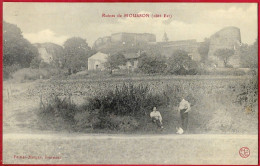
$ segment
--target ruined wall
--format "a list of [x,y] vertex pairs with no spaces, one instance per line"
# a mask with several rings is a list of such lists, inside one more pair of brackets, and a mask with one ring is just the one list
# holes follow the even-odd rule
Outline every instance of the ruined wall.
[[109,36],[105,36],[107,37],[99,38],[95,41],[95,42],[93,47],[98,48],[98,47],[106,44],[111,42],[111,37]]
[[144,33],[116,33],[109,36],[97,39],[95,42],[93,47],[98,50],[112,44],[116,43],[121,44],[117,46],[123,45],[136,45],[139,43],[155,42],[156,41],[156,37],[154,34]]
[[39,55],[42,59],[44,62],[49,63],[53,60],[53,56],[47,52],[46,48],[41,47],[39,48],[38,49]]
[[154,34],[144,33],[142,34],[136,34],[136,41],[139,42],[156,42],[156,36]]
[[160,50],[162,54],[163,55],[167,57],[168,57],[172,56],[173,52],[177,50],[181,50],[186,51],[191,58],[196,61],[198,61],[200,60],[200,56],[198,52],[198,48],[200,43],[193,39],[194,40],[183,40],[177,41],[163,42],[159,42],[158,45],[160,45]]
[[122,33],[115,33],[117,34],[112,34],[111,37],[111,42],[121,42],[122,40]]
[[241,44],[241,40],[240,29],[236,27],[229,27],[222,29],[214,34],[210,37],[210,43],[208,56],[210,60],[211,60],[219,67],[224,67],[224,65],[223,61],[218,58],[214,55],[217,49],[224,49],[226,48],[228,49],[232,49],[236,52],[235,53],[230,59],[228,63],[234,67],[239,67],[240,63],[239,55],[239,51],[238,51]]
[[39,57],[45,62],[47,63],[51,63],[53,61],[58,61],[64,56],[64,52],[63,47],[62,47],[59,45],[52,43],[35,43],[34,46],[37,47],[39,53]]

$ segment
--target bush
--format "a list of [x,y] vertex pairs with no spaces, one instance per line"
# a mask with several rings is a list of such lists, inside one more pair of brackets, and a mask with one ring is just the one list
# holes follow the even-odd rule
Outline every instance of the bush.
[[124,84],[120,87],[116,86],[114,90],[110,90],[104,91],[97,95],[93,97],[88,99],[88,102],[83,106],[83,110],[88,110],[91,114],[97,110],[98,110],[98,114],[99,124],[92,125],[96,128],[100,128],[102,129],[106,128],[114,130],[124,130],[130,131],[137,127],[139,124],[138,118],[148,115],[154,106],[158,107],[161,106],[166,105],[165,98],[163,95],[156,94],[152,94],[148,85],[138,84],[140,85],[134,85],[130,82],[128,85]]
[[252,109],[254,107],[258,104],[258,82],[257,77],[253,77],[246,82],[235,87],[232,87],[233,90],[238,90],[235,102],[239,103],[240,105],[244,105],[247,109],[247,107]]
[[13,76],[11,75],[22,67],[18,64],[14,64],[10,66],[4,66],[3,69],[3,79],[9,79],[9,78]]
[[37,69],[38,69],[41,63],[41,59],[38,57],[34,57],[31,62],[30,64],[30,68]]
[[43,61],[42,60],[39,64],[39,68],[47,68],[51,67],[50,64],[47,63]]
[[142,72],[148,74],[160,73],[164,73],[166,70],[167,66],[164,58],[159,56],[157,57],[152,57],[145,55],[141,57],[139,62],[138,65],[138,69]]
[[156,94],[151,93],[148,85],[134,85],[131,83],[128,85],[124,84],[120,87],[117,86],[114,90],[109,90],[100,92],[100,94],[88,99],[84,105],[78,106],[71,102],[71,100],[67,98],[62,99],[56,95],[52,95],[48,98],[46,102],[42,102],[41,115],[46,115],[57,118],[57,119],[61,119],[73,126],[75,130],[79,131],[87,128],[98,129],[105,129],[121,131],[131,131],[137,128],[139,124],[140,117],[148,116],[153,107],[156,106],[158,107],[166,104],[164,101],[164,96]]
[[[46,82],[41,87],[44,92],[52,93],[54,89],[57,94],[68,95],[80,89],[83,96],[93,96],[86,100],[83,99],[84,105],[75,106],[74,116],[68,116],[73,120],[62,120],[63,116],[55,117],[53,110],[49,115],[50,122],[46,122],[55,124],[56,128],[69,128],[73,126],[73,131],[94,132],[118,132],[124,133],[129,131],[133,133],[159,133],[156,129],[156,125],[152,123],[149,114],[152,110],[152,106],[157,106],[163,118],[164,129],[163,133],[175,133],[177,124],[180,119],[177,109],[182,96],[191,103],[191,111],[189,114],[189,129],[191,133],[206,133],[211,132],[218,133],[237,132],[241,133],[257,131],[257,111],[252,111],[257,109],[257,82],[254,82],[254,87],[249,86],[250,81],[243,79],[221,79],[226,77],[200,77],[204,79],[196,79],[188,80],[182,76],[177,79],[159,79],[159,77],[150,77],[144,80],[142,79],[129,84],[122,84],[129,79],[121,80],[117,82],[109,80],[98,81],[86,80],[87,79],[79,80],[71,79],[71,81],[59,81],[55,80],[50,84]],[[241,105],[234,103],[234,98],[241,93]],[[32,91],[30,94],[36,96],[37,91]],[[254,106],[249,106],[250,101],[254,101]],[[69,89],[65,93],[63,89]],[[63,102],[71,102],[68,99]],[[227,90],[234,88],[231,92]],[[251,93],[250,89],[256,92]],[[252,99],[248,98],[252,94]],[[231,116],[232,122],[229,123]],[[61,108],[67,109],[66,106]],[[169,107],[165,107],[168,103]],[[258,81],[256,76],[255,81]],[[69,112],[69,109],[64,112]],[[57,119],[52,120],[53,117]]]
[[120,131],[131,131],[137,128],[139,125],[138,121],[133,117],[127,116],[111,116],[111,120],[110,121],[112,125],[114,128],[115,129],[119,130]]
[[98,127],[100,123],[100,119],[98,117],[98,110],[92,111],[94,112],[90,112],[87,110],[81,110],[77,112],[76,112],[74,116],[75,123],[77,130],[81,130],[87,128],[93,128],[91,129]]
[[182,75],[193,75],[197,74],[199,68],[197,63],[191,59],[191,58],[186,51],[180,50],[175,50],[172,55],[167,61],[167,72],[171,74]]
[[29,80],[33,80],[40,79],[41,73],[43,76],[43,77],[47,76],[47,73],[44,71],[43,71],[40,73],[39,69],[35,69],[26,68],[19,70],[12,75],[12,77],[16,80],[22,82],[20,81]]
[[209,74],[212,75],[228,75],[237,76],[241,76],[246,75],[246,72],[242,70],[234,69],[229,69],[225,70],[218,70],[210,71]]
[[121,116],[126,116],[131,115],[136,116],[141,115],[145,115],[148,113],[147,111],[152,109],[152,107],[157,106],[161,106],[166,104],[163,100],[163,96],[158,94],[154,94],[150,93],[149,85],[145,85],[141,84],[135,86],[131,83],[128,85],[124,84],[120,87],[116,86],[115,90],[111,90],[103,92],[103,94],[100,94],[92,98],[91,98],[89,103],[88,108],[93,109],[98,109],[105,114],[113,114]]
[[95,128],[107,129],[121,131],[132,131],[138,127],[139,126],[139,122],[133,117],[129,116],[117,116],[113,114],[109,114],[111,115],[101,116],[99,116],[99,124],[97,124],[96,123]]
[[170,105],[174,105],[176,106],[181,102],[182,98],[183,97],[191,103],[191,105],[195,105],[196,104],[199,97],[194,95],[195,94],[191,92],[186,89],[182,86],[180,85],[176,85],[172,86],[166,85],[165,90],[163,92],[164,95],[167,100],[167,104]]
[[218,105],[219,108],[212,112],[211,118],[209,118],[209,121],[205,124],[205,128],[206,128],[208,132],[215,133],[252,133],[257,134],[257,128],[258,124],[257,117],[257,113],[249,112],[246,111],[238,106],[231,104],[228,108],[220,105]]
[[52,78],[50,77],[56,75],[60,72],[56,69],[51,68],[41,69],[24,68],[23,69],[16,71],[12,76],[14,79],[20,82],[27,80],[35,80],[43,78],[41,79],[47,79]]
[[60,118],[73,124],[74,122],[74,117],[76,113],[77,112],[79,111],[78,107],[73,103],[71,102],[70,98],[66,98],[62,99],[60,98],[56,95],[51,95],[47,100],[46,102],[41,101],[41,113],[47,115],[53,116],[57,118]]

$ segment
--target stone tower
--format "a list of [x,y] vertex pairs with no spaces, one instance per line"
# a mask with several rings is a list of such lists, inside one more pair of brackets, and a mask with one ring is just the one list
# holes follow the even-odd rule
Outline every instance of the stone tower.
[[240,66],[239,49],[241,45],[241,40],[240,29],[236,27],[226,27],[217,32],[210,37],[210,43],[208,56],[209,60],[211,60],[219,67],[224,67],[224,62],[214,55],[217,49],[231,49],[235,51],[234,55],[230,57],[229,62],[228,64],[233,66],[234,67],[238,67]]

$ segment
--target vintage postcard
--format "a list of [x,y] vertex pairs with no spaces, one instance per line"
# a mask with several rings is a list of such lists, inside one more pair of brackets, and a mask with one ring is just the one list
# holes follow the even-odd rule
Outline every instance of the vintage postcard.
[[258,3],[252,3],[69,3],[3,2],[3,164],[121,164],[214,165],[258,165]]

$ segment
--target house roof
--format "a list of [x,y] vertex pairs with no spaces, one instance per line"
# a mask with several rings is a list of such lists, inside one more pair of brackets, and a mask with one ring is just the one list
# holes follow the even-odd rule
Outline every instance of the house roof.
[[95,54],[90,57],[89,58],[89,59],[96,60],[101,60],[106,61],[106,60],[108,56],[109,55],[99,52]]
[[140,54],[136,53],[125,53],[124,56],[126,59],[135,59],[140,57]]

